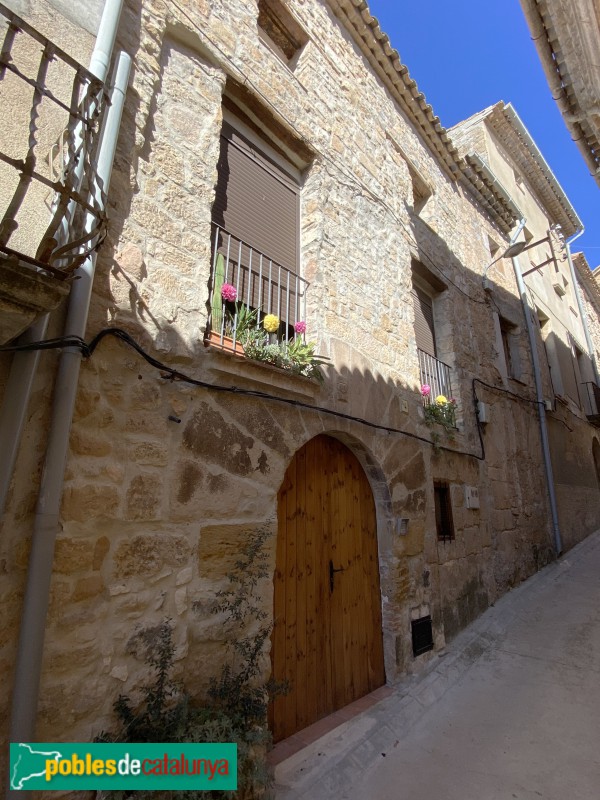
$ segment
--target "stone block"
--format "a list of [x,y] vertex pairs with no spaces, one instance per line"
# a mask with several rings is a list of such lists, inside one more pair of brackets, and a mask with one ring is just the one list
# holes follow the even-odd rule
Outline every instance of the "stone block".
[[138,535],[121,542],[116,549],[113,561],[113,570],[114,576],[117,580],[134,576],[149,576],[159,573],[164,566],[181,567],[187,563],[191,554],[190,543],[182,536],[168,533],[156,534]]
[[102,577],[97,574],[78,580],[76,583],[70,598],[72,602],[76,602],[96,597],[104,592],[105,587]]
[[148,520],[160,518],[161,512],[162,481],[160,475],[152,473],[145,473],[134,477],[129,484],[126,497],[126,518],[132,520]]
[[102,566],[104,560],[110,549],[110,544],[109,540],[105,535],[96,540],[94,548],[92,566],[93,570],[99,570]]
[[254,444],[254,439],[241,432],[237,426],[225,420],[221,414],[206,403],[202,402],[199,409],[187,424],[183,434],[183,445],[198,458],[222,467],[225,471],[240,475],[246,475],[254,470],[249,452]]
[[169,460],[169,454],[167,448],[163,442],[158,443],[150,441],[135,443],[130,448],[132,460],[141,465],[166,466]]
[[246,524],[227,524],[202,527],[198,542],[198,566],[200,579],[208,578],[218,580],[225,578],[226,574],[233,569],[242,549],[256,530],[256,524],[250,523]]
[[70,439],[70,445],[72,452],[79,455],[100,457],[110,455],[112,448],[110,441],[90,431],[77,426],[72,429]]
[[90,571],[93,567],[96,540],[92,538],[82,538],[58,537],[55,546],[54,563],[53,568],[55,573],[67,575]]
[[94,412],[100,400],[101,394],[95,390],[86,389],[80,386],[77,394],[74,418],[76,420],[84,418]]
[[65,490],[62,501],[61,516],[66,521],[82,522],[100,517],[110,517],[116,514],[120,501],[119,487],[111,484],[107,485],[96,483],[76,484],[68,486]]

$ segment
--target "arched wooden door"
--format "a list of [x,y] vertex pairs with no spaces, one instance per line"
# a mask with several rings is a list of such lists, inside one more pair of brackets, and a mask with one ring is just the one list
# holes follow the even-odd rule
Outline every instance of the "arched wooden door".
[[274,595],[274,627],[272,635],[272,666],[274,679],[289,682],[290,693],[275,698],[270,709],[270,720],[275,742],[285,738],[382,685],[385,681],[383,657],[378,556],[374,499],[364,471],[353,453],[336,439],[320,434],[297,452],[287,470],[278,495],[278,532]]

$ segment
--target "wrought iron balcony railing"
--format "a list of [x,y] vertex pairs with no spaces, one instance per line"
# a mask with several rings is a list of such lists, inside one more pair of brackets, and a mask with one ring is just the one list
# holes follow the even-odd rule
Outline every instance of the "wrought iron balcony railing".
[[107,100],[104,84],[69,55],[7,8],[0,3],[0,99],[3,120],[0,132],[0,252],[11,258],[15,264],[29,265],[61,279],[68,277],[99,244],[104,236],[105,217],[101,207],[103,192],[96,171],[96,156],[101,121]]
[[443,362],[422,350],[417,349],[419,361],[421,385],[430,387],[429,393],[423,395],[424,404],[427,405],[435,401],[438,396],[443,396],[449,400],[452,398],[451,377],[451,368]]
[[277,263],[213,222],[212,259],[212,274],[210,298],[211,308],[208,337],[211,344],[226,350],[241,352],[240,338],[250,328],[259,329],[267,315],[278,317],[279,327],[270,333],[276,341],[290,340],[294,337],[295,327],[306,319],[306,296],[309,283],[291,270]]

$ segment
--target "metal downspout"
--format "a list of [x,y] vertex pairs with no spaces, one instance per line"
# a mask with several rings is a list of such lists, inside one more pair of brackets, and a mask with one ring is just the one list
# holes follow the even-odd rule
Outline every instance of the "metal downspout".
[[562,553],[562,539],[560,531],[552,466],[546,419],[546,415],[536,338],[525,284],[521,272],[518,256],[511,258],[513,264],[519,292],[523,307],[531,350],[534,376],[544,464],[551,511],[555,549],[557,557]]
[[[27,414],[31,392],[40,357],[40,351],[14,353],[4,395],[4,399],[0,411],[0,452],[3,456],[0,460],[0,520],[3,515],[18,453]],[[106,0],[101,19],[94,49],[90,60],[89,71],[104,82],[107,76],[123,4],[123,0]],[[19,344],[25,344],[41,340],[45,337],[49,321],[50,315],[45,313],[19,339]],[[83,168],[83,160],[81,160],[81,171]]]
[[[68,455],[69,435],[77,391],[81,352],[74,348],[67,348],[62,353],[56,379],[49,437],[34,525],[27,583],[24,600],[14,682],[10,738],[12,742],[34,742],[35,727],[46,621],[53,563],[54,545],[59,523],[59,514],[66,460]],[[107,193],[109,184],[129,75],[130,59],[126,53],[119,53],[111,95],[111,104],[105,119],[97,171]],[[95,268],[96,256],[94,252],[78,271],[80,278],[73,287],[64,335],[84,336]],[[12,800],[24,800],[28,793],[9,791],[8,797]]]
[[581,292],[575,269],[572,260],[570,245],[584,233],[584,227],[569,240],[565,242],[568,262],[572,281],[585,336],[589,356],[593,367],[596,384],[600,386],[600,375],[596,359],[594,346],[590,334],[586,311],[582,301]]

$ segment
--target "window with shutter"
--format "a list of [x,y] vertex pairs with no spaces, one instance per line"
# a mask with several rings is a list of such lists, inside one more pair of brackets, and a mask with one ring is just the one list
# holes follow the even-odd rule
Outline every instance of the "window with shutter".
[[413,286],[412,294],[415,314],[415,335],[417,347],[432,356],[436,356],[435,333],[433,311],[433,299],[417,286]]
[[233,284],[237,291],[237,299],[250,308],[259,309],[261,314],[275,314],[280,318],[284,329],[299,319],[304,283],[298,278],[299,255],[299,172],[290,164],[287,170],[279,157],[275,158],[267,142],[257,142],[237,129],[231,115],[227,115],[222,127],[216,193],[212,212],[213,226],[216,230],[213,246],[224,258],[225,282]]
[[221,135],[221,148],[217,167],[218,175],[216,195],[213,207],[213,221],[233,234],[256,251],[288,269],[297,273],[298,251],[298,186],[289,175],[266,157],[258,148],[239,133],[228,122],[224,122]]

